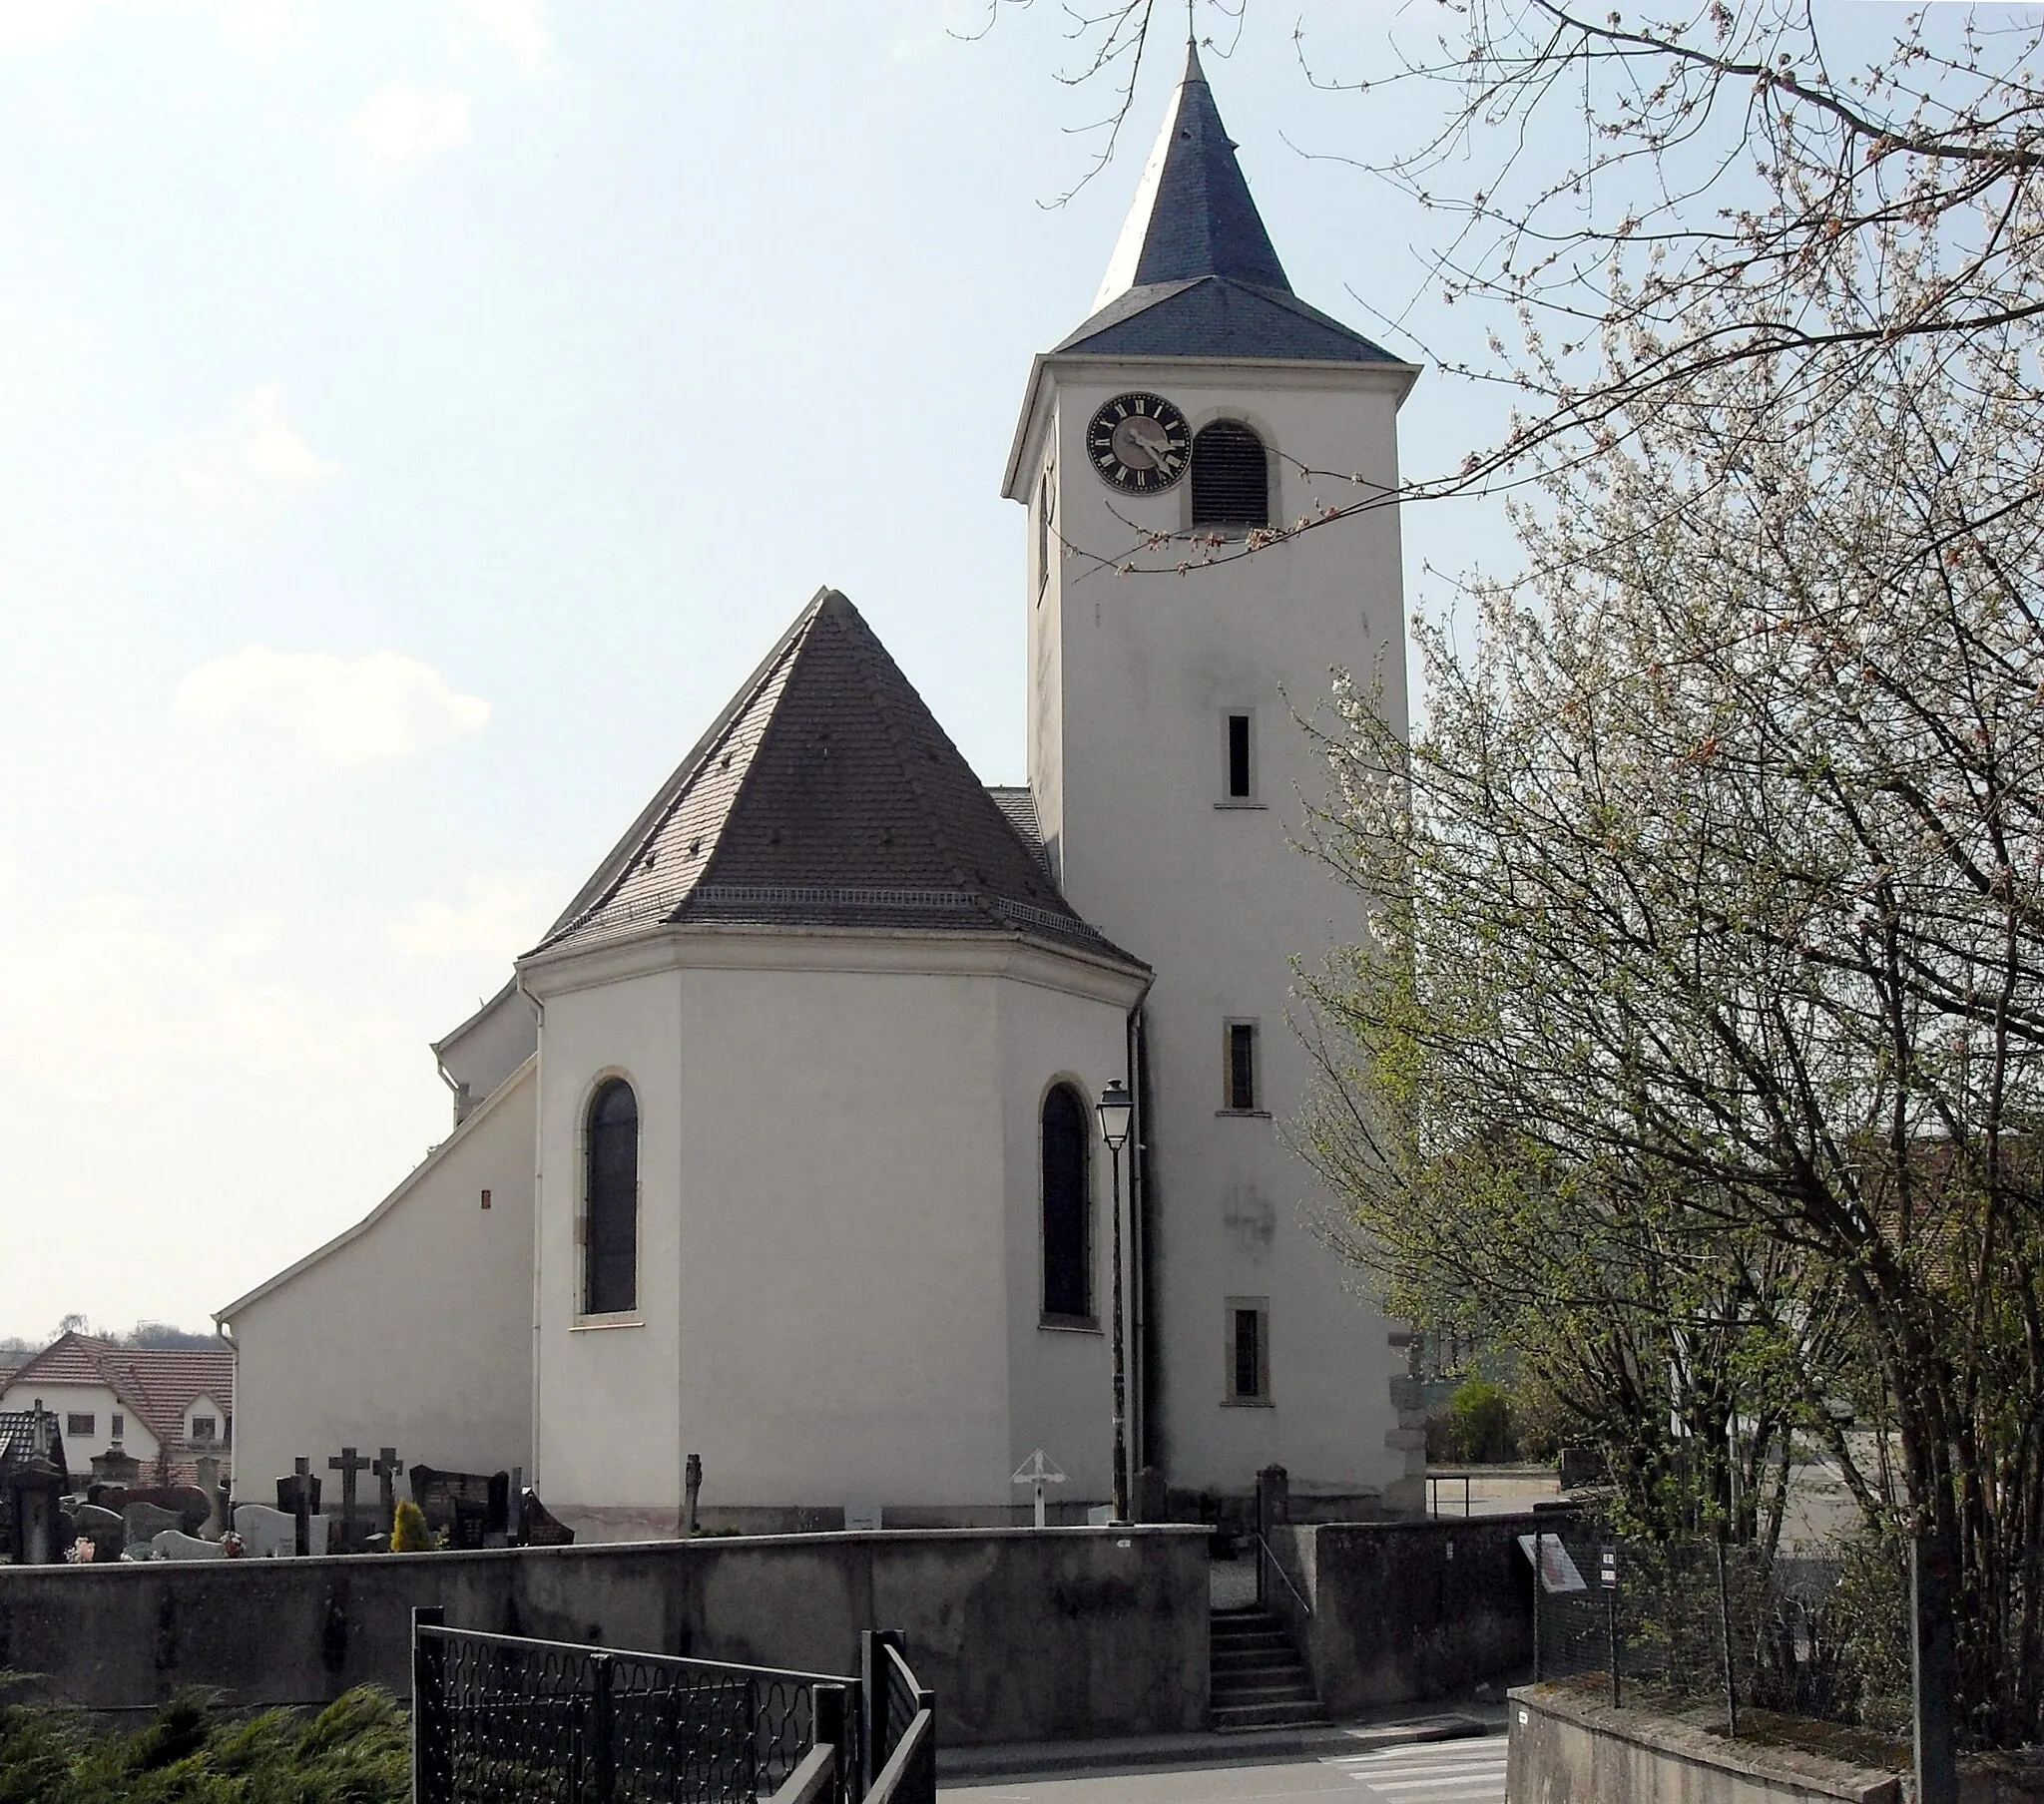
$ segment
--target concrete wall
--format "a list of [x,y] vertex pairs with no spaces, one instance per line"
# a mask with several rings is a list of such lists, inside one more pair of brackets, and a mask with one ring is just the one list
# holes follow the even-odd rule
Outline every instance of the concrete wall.
[[1842,1799],[1861,1804],[1902,1804],[1905,1788],[1898,1775],[1854,1767],[1791,1750],[1738,1742],[1694,1725],[1629,1709],[1613,1709],[1549,1685],[1511,1691],[1507,1795],[1512,1804],[1794,1804],[1806,1800]]
[[[1005,1521],[1026,1503],[1009,1478],[1039,1444],[1073,1476],[1060,1503],[1105,1499],[1110,1389],[1104,1336],[1040,1328],[1038,1109],[1053,1080],[1076,1076],[1090,1093],[1123,1070],[1126,1014],[1142,983],[1126,972],[1001,937],[729,933],[655,936],[527,970],[542,1000],[537,1489],[563,1517],[608,1534],[672,1531],[682,1501],[685,1454],[703,1457],[705,1519],[761,1526],[858,1501],[950,1522]],[[583,1118],[597,1083],[614,1074],[634,1084],[640,1115],[639,1306],[616,1319],[579,1316]],[[1106,1292],[1106,1232],[1100,1233],[1098,1292]]]
[[1515,1676],[1530,1667],[1532,1575],[1515,1538],[1533,1530],[1537,1519],[1531,1515],[1372,1524],[1284,1525],[1272,1531],[1272,1547],[1312,1610],[1309,1619],[1281,1580],[1272,1579],[1273,1601],[1307,1656],[1319,1696],[1336,1716],[1382,1705],[1458,1694],[1481,1680]]
[[[1066,894],[1084,916],[1157,968],[1148,1019],[1158,1370],[1153,1446],[1173,1488],[1248,1493],[1261,1466],[1283,1463],[1296,1493],[1373,1494],[1416,1505],[1424,1442],[1399,1423],[1387,1386],[1403,1369],[1382,1313],[1344,1288],[1345,1271],[1312,1229],[1338,1206],[1282,1141],[1282,1128],[1304,1103],[1312,1067],[1291,1026],[1294,955],[1315,969],[1326,951],[1365,932],[1361,902],[1295,847],[1307,832],[1300,799],[1325,796],[1327,774],[1293,716],[1323,709],[1333,666],[1384,681],[1383,703],[1402,726],[1405,704],[1399,516],[1387,507],[1249,557],[1212,563],[1186,539],[1145,555],[1141,536],[1188,530],[1191,482],[1160,495],[1126,495],[1097,479],[1084,439],[1096,406],[1125,389],[1155,390],[1179,405],[1194,430],[1221,416],[1250,423],[1274,451],[1273,518],[1288,522],[1397,483],[1397,404],[1410,375],[1395,366],[1229,364],[1076,355],[1041,362],[1012,493],[1033,506],[1041,470],[1056,460],[1059,531],[1080,554],[1061,559],[1040,598],[1030,574],[1030,781]],[[1228,1298],[1269,1299],[1272,1395],[1268,1405],[1231,1403],[1227,1383]],[[1257,1024],[1263,1068],[1259,1114],[1226,1110],[1223,1040],[1230,1020]],[[1246,806],[1226,796],[1226,715],[1251,713],[1255,794]],[[1121,577],[1115,567],[1131,554],[1167,574]],[[1299,473],[1301,467],[1363,475],[1368,485]]]
[[453,1626],[851,1674],[859,1628],[900,1627],[916,1674],[938,1692],[941,1739],[950,1744],[1171,1732],[1203,1728],[1207,1710],[1209,1593],[1203,1529],[960,1531],[811,1536],[460,1554],[68,1568],[0,1568],[0,1666],[45,1675],[10,1696],[56,1698],[103,1710],[149,1705],[190,1684],[223,1687],[233,1705],[319,1703],[362,1681],[408,1694],[409,1609],[439,1603]]
[[325,1461],[347,1444],[369,1450],[393,1444],[407,1464],[485,1472],[530,1465],[532,1172],[535,1076],[529,1065],[470,1118],[365,1220],[221,1314],[238,1346],[234,1419],[236,1492],[243,1501],[274,1503],[271,1481],[305,1456],[336,1496]]

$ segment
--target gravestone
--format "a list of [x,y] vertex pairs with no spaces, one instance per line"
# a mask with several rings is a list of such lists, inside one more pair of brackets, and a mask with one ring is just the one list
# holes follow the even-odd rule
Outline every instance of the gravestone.
[[208,1515],[204,1524],[195,1532],[208,1540],[218,1541],[229,1527],[229,1495],[220,1478],[221,1462],[216,1455],[204,1455],[197,1460],[198,1490],[208,1501]]
[[88,1504],[107,1509],[118,1514],[124,1509],[128,1500],[128,1487],[124,1484],[117,1484],[95,1481],[87,1486],[86,1497]]
[[87,1503],[78,1507],[73,1512],[74,1537],[88,1540],[93,1544],[95,1562],[117,1562],[128,1543],[124,1519],[116,1512]]
[[321,1481],[309,1471],[309,1461],[302,1457],[295,1460],[293,1474],[276,1479],[277,1507],[292,1516],[299,1526],[295,1551],[299,1555],[310,1553],[322,1554],[326,1551],[323,1541],[312,1541],[311,1518],[319,1510]]
[[137,1544],[151,1545],[157,1536],[168,1530],[185,1531],[184,1516],[148,1501],[130,1502],[122,1514],[126,1543],[131,1547]]
[[189,1536],[178,1530],[168,1530],[153,1538],[151,1550],[154,1559],[166,1561],[218,1560],[224,1558],[224,1549],[220,1542]]
[[150,1504],[179,1518],[177,1525],[187,1534],[199,1534],[212,1510],[204,1493],[195,1486],[127,1488],[123,1503],[119,1506],[123,1512],[137,1504]]
[[105,1452],[90,1458],[95,1490],[99,1485],[132,1486],[141,1479],[141,1461],[126,1453],[117,1442]]
[[249,1504],[236,1507],[233,1514],[235,1531],[242,1537],[246,1558],[286,1558],[295,1556],[297,1527],[294,1515],[259,1505]]
[[523,1528],[523,1545],[531,1547],[573,1546],[575,1533],[550,1513],[532,1489],[525,1488],[521,1497],[521,1521]]
[[339,1515],[341,1552],[353,1552],[356,1544],[357,1474],[371,1469],[375,1462],[359,1456],[355,1447],[345,1446],[338,1456],[328,1457],[327,1468],[340,1474],[340,1510]]
[[379,1449],[379,1456],[371,1468],[378,1480],[378,1501],[380,1533],[386,1540],[394,1531],[395,1493],[395,1479],[405,1471],[404,1462],[398,1459],[395,1448],[386,1446]]
[[482,1548],[487,1536],[504,1536],[508,1529],[509,1473],[487,1475],[441,1471],[415,1463],[409,1472],[412,1494],[434,1533],[447,1532],[450,1548]]

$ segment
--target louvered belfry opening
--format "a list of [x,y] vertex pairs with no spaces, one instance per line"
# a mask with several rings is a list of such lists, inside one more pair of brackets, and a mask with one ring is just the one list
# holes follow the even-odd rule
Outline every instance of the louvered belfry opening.
[[1233,528],[1253,528],[1269,526],[1269,488],[1266,449],[1256,432],[1236,421],[1216,421],[1194,437],[1191,468],[1193,525]]

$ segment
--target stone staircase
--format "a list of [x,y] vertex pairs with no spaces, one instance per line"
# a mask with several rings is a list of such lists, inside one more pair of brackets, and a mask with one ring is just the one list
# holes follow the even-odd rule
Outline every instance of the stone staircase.
[[1211,1616],[1211,1721],[1217,1732],[1326,1723],[1329,1719],[1315,1693],[1308,1673],[1277,1615],[1253,1605],[1213,1609]]

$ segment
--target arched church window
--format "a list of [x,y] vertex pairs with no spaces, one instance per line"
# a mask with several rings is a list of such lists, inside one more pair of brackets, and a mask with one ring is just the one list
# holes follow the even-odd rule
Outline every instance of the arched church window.
[[586,1127],[585,1312],[593,1315],[627,1312],[636,1308],[636,1272],[638,1193],[638,1117],[635,1094],[625,1081],[613,1079],[602,1085],[591,1102]]
[[1191,471],[1193,526],[1252,528],[1269,526],[1269,481],[1266,449],[1258,434],[1240,422],[1221,420],[1208,425],[1193,437]]
[[1059,1084],[1048,1093],[1042,1108],[1041,1154],[1043,1265],[1043,1311],[1046,1316],[1088,1319],[1093,1315],[1089,1163],[1090,1133],[1086,1108],[1072,1086]]

